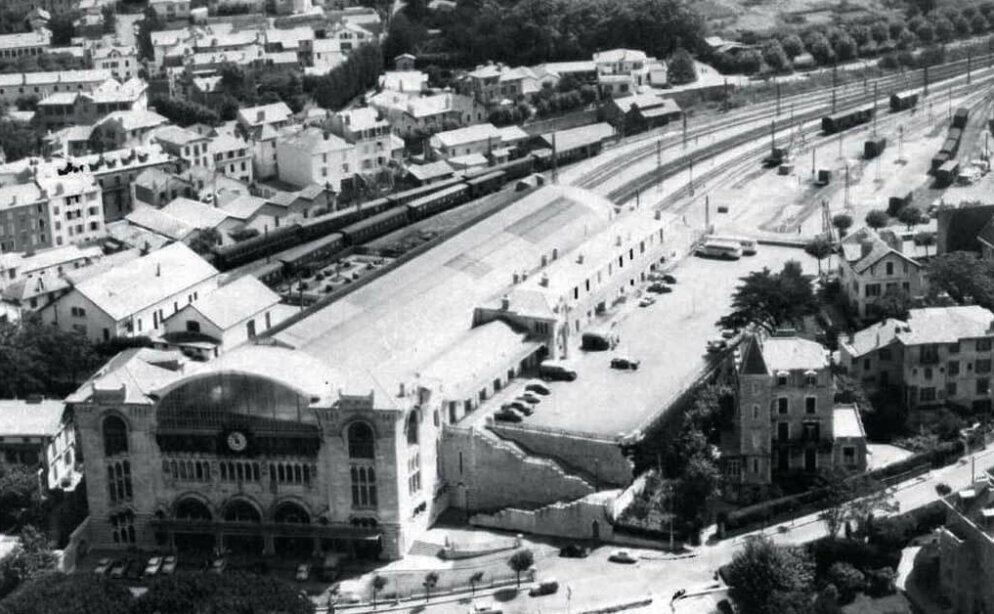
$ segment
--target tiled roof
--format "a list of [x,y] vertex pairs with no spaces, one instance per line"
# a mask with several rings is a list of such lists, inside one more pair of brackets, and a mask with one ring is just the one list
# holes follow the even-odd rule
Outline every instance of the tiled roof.
[[22,400],[0,400],[0,437],[29,436],[53,436],[58,433],[65,406],[64,401],[46,400],[35,403]]
[[208,228],[215,228],[229,218],[228,214],[223,210],[198,201],[180,197],[175,199],[165,206],[161,211],[191,228],[201,229]]
[[594,54],[593,59],[594,63],[606,63],[629,62],[645,61],[647,57],[645,53],[641,51],[621,48]]
[[501,134],[499,130],[490,123],[484,123],[448,131],[438,133],[431,137],[434,146],[436,144],[446,147],[451,147],[493,139],[495,145],[500,145]]
[[326,152],[339,151],[348,149],[352,146],[340,137],[329,132],[324,132],[317,128],[308,128],[292,136],[288,137],[284,140],[285,144],[299,149],[308,152],[312,155]]

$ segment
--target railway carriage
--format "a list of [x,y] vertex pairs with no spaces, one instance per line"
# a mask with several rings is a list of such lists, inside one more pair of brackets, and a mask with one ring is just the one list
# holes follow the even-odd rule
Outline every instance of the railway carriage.
[[969,117],[969,109],[960,106],[954,113],[952,121],[952,127],[962,129],[966,127]]
[[413,222],[421,220],[454,207],[466,201],[470,192],[470,186],[463,184],[459,184],[409,203],[405,207],[408,212],[409,221]]
[[221,270],[228,270],[273,254],[281,250],[299,243],[300,239],[301,228],[299,224],[293,224],[271,230],[264,234],[233,244],[216,248],[213,252],[215,266]]
[[384,235],[405,225],[408,221],[408,211],[406,207],[396,207],[359,222],[350,225],[342,229],[341,233],[348,245],[355,246]]
[[822,129],[825,134],[832,134],[846,130],[860,124],[866,123],[872,119],[874,115],[874,110],[872,106],[867,106],[846,112],[828,116],[822,117]]
[[942,165],[935,173],[936,182],[938,185],[943,187],[951,185],[956,179],[959,173],[959,162],[956,160],[949,160]]
[[915,107],[918,101],[919,94],[916,92],[893,93],[890,98],[890,108],[892,112],[897,112],[909,109]]
[[403,205],[433,193],[464,182],[466,180],[462,177],[454,177],[440,181],[386,196],[394,205]]
[[286,250],[278,254],[273,258],[283,264],[284,275],[292,276],[299,272],[309,273],[311,268],[322,265],[336,256],[345,246],[345,238],[339,231],[329,235]]
[[494,171],[473,178],[466,181],[470,198],[478,198],[482,196],[493,192],[497,190],[506,183],[506,173],[503,171]]

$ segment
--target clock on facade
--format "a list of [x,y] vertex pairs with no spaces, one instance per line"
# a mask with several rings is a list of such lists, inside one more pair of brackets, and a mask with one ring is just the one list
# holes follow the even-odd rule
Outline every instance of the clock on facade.
[[227,445],[231,451],[240,453],[246,450],[248,443],[248,439],[244,433],[238,431],[234,431],[229,433],[226,439]]

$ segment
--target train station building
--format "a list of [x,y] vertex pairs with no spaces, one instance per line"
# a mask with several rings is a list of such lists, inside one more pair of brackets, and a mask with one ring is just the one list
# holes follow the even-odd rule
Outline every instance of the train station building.
[[[627,293],[667,254],[665,221],[650,210],[619,208],[603,198],[578,188],[549,186],[532,192],[425,253],[330,304],[316,306],[277,325],[250,344],[240,346],[206,363],[188,360],[178,353],[135,348],[116,357],[68,399],[79,429],[87,473],[91,547],[207,551],[217,546],[250,556],[309,556],[322,551],[369,559],[399,559],[447,506],[459,504],[455,482],[483,493],[501,480],[502,466],[465,460],[480,470],[462,476],[463,454],[489,455],[495,443],[480,442],[475,451],[448,447],[444,434],[516,378],[530,375],[543,357],[563,355],[601,308]],[[527,472],[542,470],[540,463],[524,463],[520,482],[529,503],[552,504],[560,489],[544,480],[530,480]]]

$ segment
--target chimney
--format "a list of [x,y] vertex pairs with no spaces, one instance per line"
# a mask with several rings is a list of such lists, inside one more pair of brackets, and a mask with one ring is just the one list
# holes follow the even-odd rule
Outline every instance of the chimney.
[[265,118],[265,111],[263,110],[258,110],[257,113],[257,122],[264,122]]
[[548,287],[549,285],[549,278],[547,274],[543,273],[541,278],[540,281],[540,285],[543,287]]
[[328,130],[324,130],[323,134],[323,138],[326,142],[327,141],[330,139],[330,133]]
[[621,247],[622,245],[622,238],[619,234],[618,236],[617,234],[615,243],[616,247]]
[[576,262],[582,265],[584,262],[584,256],[581,252],[580,254],[578,254]]
[[17,205],[18,203],[17,194],[12,194],[11,197],[11,204],[13,205]]
[[548,262],[548,256],[543,254],[541,257],[541,267],[543,267],[547,266]]
[[501,299],[501,311],[508,311],[510,308],[510,299],[508,295],[503,295]]
[[345,115],[344,113],[344,122],[346,126],[349,126],[350,124],[350,116],[347,112]]
[[558,248],[553,248],[552,256],[552,260],[554,261],[558,259]]
[[519,283],[520,279],[521,279],[518,272],[514,272],[513,275],[513,283],[515,284]]
[[405,394],[405,386],[404,382],[400,382],[399,387],[399,396],[404,398]]
[[156,266],[156,277],[161,277],[161,263],[157,263]]
[[661,220],[661,213],[663,213],[659,210],[656,210],[654,213],[654,219],[657,220]]
[[62,183],[60,182],[56,184],[56,188],[55,193],[56,195],[60,195],[64,192],[64,187]]

